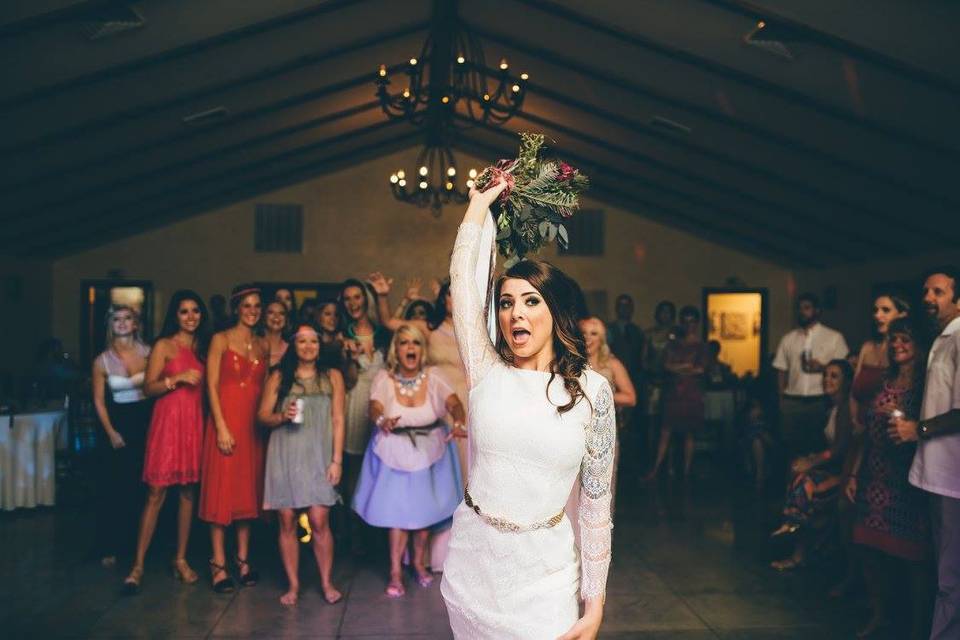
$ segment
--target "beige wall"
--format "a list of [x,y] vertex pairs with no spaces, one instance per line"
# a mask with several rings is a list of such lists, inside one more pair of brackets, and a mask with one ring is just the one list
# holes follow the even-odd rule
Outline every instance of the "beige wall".
[[3,354],[0,358],[0,372],[22,374],[33,362],[36,349],[41,341],[51,336],[51,294],[52,266],[50,262],[0,256],[0,285],[3,289],[0,293],[3,311],[0,315],[0,335],[6,336]]
[[943,252],[902,259],[891,259],[822,270],[800,271],[797,275],[798,291],[810,291],[821,294],[830,286],[836,289],[836,309],[824,311],[824,322],[842,331],[847,337],[852,349],[856,349],[868,338],[871,327],[872,303],[871,295],[874,285],[904,282],[914,292],[918,291],[920,284],[920,276],[926,269],[945,264],[960,264],[960,250],[950,252]]
[[[58,260],[53,267],[55,329],[71,345],[78,341],[79,285],[82,278],[103,277],[111,269],[121,269],[127,277],[153,280],[157,294],[157,316],[161,315],[172,290],[190,286],[206,296],[216,292],[227,293],[234,283],[253,280],[338,281],[351,276],[363,276],[375,268],[389,274],[400,283],[415,275],[428,279],[444,275],[448,267],[449,253],[461,214],[460,206],[447,207],[440,218],[391,198],[386,178],[399,167],[411,170],[416,151],[412,149],[292,186],[175,224]],[[631,293],[637,301],[637,319],[646,326],[658,300],[667,298],[679,304],[700,304],[701,286],[721,286],[733,276],[747,285],[770,288],[772,317],[771,338],[775,339],[789,325],[790,315],[786,292],[791,272],[764,261],[696,238],[621,210],[588,201],[586,206],[606,209],[606,254],[603,258],[557,257],[552,249],[543,254],[569,273],[587,290],[607,290],[610,304],[619,292]],[[304,254],[258,254],[253,252],[253,211],[255,202],[298,203],[305,207]],[[461,155],[462,168],[472,164]]]

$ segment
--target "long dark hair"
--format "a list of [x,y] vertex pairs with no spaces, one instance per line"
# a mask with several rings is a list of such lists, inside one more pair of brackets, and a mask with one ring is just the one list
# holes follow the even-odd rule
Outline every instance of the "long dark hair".
[[446,318],[447,314],[446,299],[450,289],[450,280],[445,278],[441,285],[436,299],[433,305],[431,313],[428,316],[428,327],[432,330],[436,330],[443,322]]
[[[577,302],[582,296],[579,285],[562,271],[548,262],[535,260],[524,260],[513,266],[496,281],[494,301],[498,304],[504,282],[509,279],[523,279],[532,285],[543,297],[553,318],[553,337],[554,359],[550,366],[551,376],[547,385],[547,392],[556,375],[562,376],[564,387],[570,396],[570,401],[557,409],[560,414],[570,411],[581,398],[587,398],[579,380],[587,365],[585,342],[578,325]],[[514,356],[500,330],[498,318],[498,328],[496,348],[502,359],[510,364],[514,364]]]
[[195,291],[187,289],[180,289],[173,294],[167,307],[161,329],[157,339],[170,338],[179,332],[178,312],[182,302],[187,300],[195,302],[201,314],[200,322],[194,335],[194,351],[199,360],[205,361],[211,334],[211,322],[207,308],[202,298]]
[[277,409],[279,409],[284,399],[289,393],[295,381],[297,369],[299,365],[299,359],[296,352],[296,333],[302,328],[308,328],[316,332],[319,342],[319,352],[315,367],[318,376],[340,366],[339,348],[325,347],[322,341],[320,328],[311,322],[302,321],[295,324],[295,329],[290,338],[289,346],[280,361],[273,369],[281,373],[280,384],[278,388]]
[[356,279],[346,279],[341,285],[338,295],[338,304],[345,333],[349,334],[352,326],[352,321],[343,300],[343,295],[348,288],[355,287],[359,288],[364,294],[364,311],[374,329],[374,348],[381,351],[385,351],[391,339],[390,331],[383,326],[375,313],[376,305],[376,294],[368,284]]
[[[873,299],[875,301],[880,298],[885,297],[890,299],[894,307],[898,312],[907,314],[904,318],[910,317],[912,313],[911,304],[907,296],[900,291],[892,289],[882,289],[875,292]],[[883,337],[874,324],[872,334],[874,342],[881,342]]]
[[890,363],[887,376],[889,380],[896,380],[900,373],[900,366],[895,362],[892,345],[892,337],[896,334],[908,336],[914,342],[915,354],[913,367],[912,388],[921,389],[925,379],[926,355],[926,346],[923,340],[925,335],[917,326],[915,322],[908,318],[900,318],[891,322],[888,329],[887,335],[890,340],[888,347],[888,359]]

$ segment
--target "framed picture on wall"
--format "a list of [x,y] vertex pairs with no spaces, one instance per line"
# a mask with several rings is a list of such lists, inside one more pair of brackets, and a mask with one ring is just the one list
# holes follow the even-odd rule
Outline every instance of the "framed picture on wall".
[[720,360],[729,365],[737,376],[758,375],[767,349],[767,334],[768,314],[767,289],[725,288],[703,288],[703,307],[706,319],[704,326],[705,340],[715,340],[721,344]]

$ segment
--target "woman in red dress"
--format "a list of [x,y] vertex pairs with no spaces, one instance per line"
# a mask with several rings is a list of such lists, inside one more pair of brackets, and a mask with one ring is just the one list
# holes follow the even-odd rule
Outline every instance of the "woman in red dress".
[[250,521],[260,516],[263,499],[264,441],[256,426],[256,412],[270,356],[268,343],[253,332],[261,317],[260,290],[252,286],[242,285],[234,288],[230,302],[236,325],[213,336],[208,355],[207,387],[211,414],[208,420],[204,442],[199,518],[210,523],[213,557],[210,561],[213,589],[217,592],[229,592],[235,588],[227,569],[225,547],[225,529],[235,523],[237,541],[235,563],[239,581],[244,587],[256,584],[258,576],[248,563]]
[[203,396],[202,385],[204,370],[203,356],[209,336],[209,318],[202,299],[193,291],[181,290],[174,293],[167,310],[160,335],[150,354],[145,375],[144,394],[156,398],[147,435],[144,463],[143,480],[148,486],[148,494],[140,522],[134,565],[124,582],[124,590],[131,594],[139,592],[144,561],[168,487],[176,485],[179,490],[179,501],[177,549],[173,565],[173,575],[184,583],[194,583],[199,579],[185,558],[194,506],[195,484],[199,481],[203,431]]
[[705,412],[703,390],[703,376],[707,359],[706,348],[700,338],[700,311],[695,307],[687,306],[682,308],[679,315],[681,336],[669,343],[664,350],[664,368],[668,375],[668,382],[665,393],[662,425],[656,459],[653,467],[647,476],[647,480],[652,480],[656,477],[668,451],[672,433],[681,433],[684,437],[683,453],[684,461],[684,478],[689,477],[694,453],[695,435],[704,426]]

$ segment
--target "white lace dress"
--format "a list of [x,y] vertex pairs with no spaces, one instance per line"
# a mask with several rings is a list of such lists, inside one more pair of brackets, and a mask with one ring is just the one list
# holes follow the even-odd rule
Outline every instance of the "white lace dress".
[[[549,373],[513,368],[501,361],[488,337],[483,312],[483,294],[472,280],[478,259],[489,260],[489,247],[480,247],[481,226],[474,224],[461,225],[452,257],[451,274],[455,329],[469,381],[469,424],[472,463],[468,489],[474,505],[484,513],[524,527],[519,532],[493,526],[462,501],[453,517],[453,528],[441,587],[455,639],[555,639],[578,621],[578,599],[603,598],[611,554],[610,486],[615,436],[613,397],[607,380],[589,369],[580,380],[589,401],[581,401],[571,410],[560,415],[556,408],[570,399],[557,376],[546,395]],[[564,515],[557,525],[529,530],[529,525],[543,523],[563,512],[565,502],[579,478],[580,500],[577,516],[582,544],[578,550],[570,521]]]

